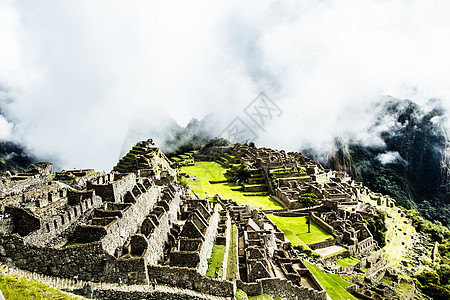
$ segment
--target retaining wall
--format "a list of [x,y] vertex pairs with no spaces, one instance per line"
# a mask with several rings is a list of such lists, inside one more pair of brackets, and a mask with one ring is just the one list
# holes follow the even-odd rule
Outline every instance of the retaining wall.
[[57,249],[26,244],[22,238],[16,234],[0,236],[0,260],[8,264],[14,265],[18,268],[46,275],[67,278],[73,278],[73,276],[78,275],[80,280],[110,282],[116,282],[120,276],[125,284],[148,284],[145,259],[144,258],[124,260],[115,258],[102,249],[102,245],[98,242],[83,245],[66,247],[61,249]]
[[203,276],[196,271],[195,269],[182,267],[175,267],[156,265],[147,265],[150,280],[154,278],[160,283],[170,283],[171,279],[175,281],[177,285],[184,279],[187,288],[203,293],[218,296],[229,297],[235,293],[235,285],[229,281],[213,279],[208,277]]
[[245,283],[241,281],[237,281],[237,288],[241,289],[245,292],[250,296],[255,296],[263,294],[267,294],[273,298],[278,297],[289,300],[323,300],[327,299],[327,295],[325,290],[319,291],[303,286],[293,285],[292,282],[286,279],[276,278],[269,278],[265,279],[259,279],[254,283]]

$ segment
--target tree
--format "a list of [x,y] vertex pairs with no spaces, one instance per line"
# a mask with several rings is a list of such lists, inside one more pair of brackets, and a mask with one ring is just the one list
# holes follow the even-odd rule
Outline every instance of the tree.
[[441,280],[441,284],[444,285],[448,284],[450,279],[450,265],[446,264],[441,264],[438,270],[437,271],[438,275],[439,275]]
[[298,197],[298,201],[300,202],[303,207],[309,207],[317,205],[321,204],[320,203],[318,200],[318,198],[315,194],[309,193],[305,193]]
[[387,229],[385,221],[386,217],[385,213],[381,211],[377,211],[378,213],[377,215],[372,218],[369,218],[365,220],[366,223],[369,230],[380,247],[384,247],[386,244],[386,235]]
[[435,284],[440,285],[440,279],[439,275],[435,272],[433,271],[425,270],[418,274],[417,277],[418,281],[424,286],[426,286],[432,283]]

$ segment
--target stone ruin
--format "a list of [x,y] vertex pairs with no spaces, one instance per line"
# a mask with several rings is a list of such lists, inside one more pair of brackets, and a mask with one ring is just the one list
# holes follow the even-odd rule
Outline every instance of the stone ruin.
[[[235,145],[230,149],[227,161],[232,161],[236,170],[235,163],[240,163],[247,168],[251,176],[248,180],[252,180],[253,174],[259,174],[275,199],[287,209],[273,213],[286,216],[308,216],[334,238],[320,243],[308,245],[312,250],[338,245],[342,246],[348,252],[341,253],[339,257],[352,256],[360,258],[379,248],[363,219],[374,217],[377,213],[373,206],[361,200],[365,196],[377,197],[377,202],[386,204],[392,207],[394,200],[378,194],[373,195],[358,182],[353,181],[346,172],[326,169],[317,163],[299,153],[281,151],[264,148],[257,148],[240,145]],[[316,195],[320,203],[317,207],[303,207],[302,203],[298,200],[300,196],[307,193]],[[329,260],[336,258],[331,256]],[[225,163],[219,160],[218,163]]]
[[[161,283],[180,282],[185,281],[185,287],[204,293],[224,297],[233,295],[237,287],[244,289],[250,295],[267,294],[288,299],[326,299],[325,291],[299,258],[295,256],[289,243],[282,232],[261,212],[240,206],[216,196],[217,200],[212,201],[200,199],[176,183],[176,171],[170,167],[170,162],[152,140],[137,143],[110,173],[97,172],[91,169],[62,171],[52,174],[52,164],[45,163],[33,165],[27,173],[9,178],[3,178],[0,186],[2,193],[0,228],[0,262],[6,265],[36,273],[62,278],[78,278],[85,281],[117,283],[119,279],[125,284],[139,284],[148,285],[153,277]],[[236,264],[238,270],[233,278],[227,278],[227,269],[220,279],[205,277],[214,243],[226,245],[229,251],[223,261],[228,262],[228,257]],[[286,154],[271,151],[256,158],[257,165],[272,165],[295,164]],[[240,230],[232,235],[234,225]]]

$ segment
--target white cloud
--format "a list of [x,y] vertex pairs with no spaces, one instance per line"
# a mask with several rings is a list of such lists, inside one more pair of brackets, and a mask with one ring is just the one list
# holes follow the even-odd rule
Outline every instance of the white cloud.
[[8,117],[15,122],[14,133],[39,155],[55,155],[63,168],[92,167],[109,170],[117,160],[124,142],[130,135],[144,138],[146,132],[165,127],[169,115],[183,126],[192,117],[200,118],[215,111],[218,126],[227,125],[263,89],[284,111],[283,116],[259,133],[258,144],[295,150],[305,144],[324,150],[329,149],[336,136],[347,136],[372,144],[382,142],[373,134],[367,133],[373,112],[369,104],[383,95],[412,99],[422,104],[430,97],[440,98],[450,107],[450,88],[447,81],[450,76],[450,42],[447,38],[450,30],[450,21],[446,13],[450,8],[448,1],[319,1],[228,1],[224,2],[210,1],[166,1],[159,3],[144,1],[63,1],[2,1],[0,6],[0,84],[7,88],[14,102],[2,105]]
[[407,163],[401,156],[398,152],[394,151],[389,151],[378,155],[377,158],[383,165],[388,164],[394,164],[398,163],[403,164],[407,164]]

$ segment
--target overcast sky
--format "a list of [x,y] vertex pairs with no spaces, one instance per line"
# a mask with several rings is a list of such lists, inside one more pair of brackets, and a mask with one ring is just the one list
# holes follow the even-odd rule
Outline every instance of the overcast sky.
[[36,1],[18,1],[0,0],[0,109],[0,139],[20,141],[38,156],[53,158],[61,168],[93,168],[109,171],[117,162],[129,133],[138,131],[137,138],[151,138],[145,133],[162,128],[172,119],[184,126],[193,117],[200,118],[214,112],[218,132],[236,117],[241,117],[246,106],[263,90],[283,113],[258,132],[257,144],[294,150],[305,145],[326,149],[335,136],[352,136],[370,143],[379,143],[377,139],[366,132],[371,111],[371,102],[385,95],[410,99],[422,105],[430,98],[438,98],[450,107],[450,1],[411,0],[371,1],[159,1]]

